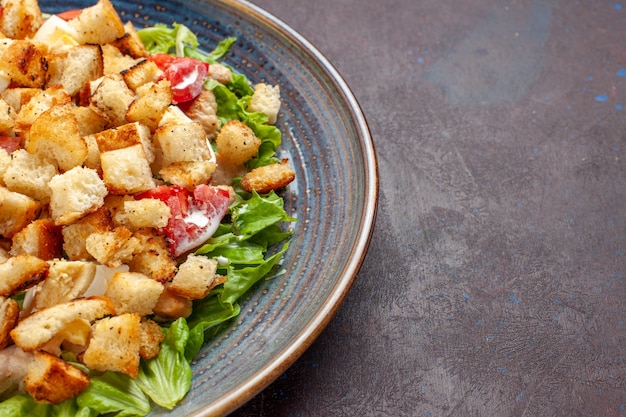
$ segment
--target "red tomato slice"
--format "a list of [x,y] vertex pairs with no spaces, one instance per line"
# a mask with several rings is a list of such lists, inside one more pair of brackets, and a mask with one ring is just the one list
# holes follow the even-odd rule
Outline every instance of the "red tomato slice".
[[21,148],[21,140],[19,137],[5,136],[0,136],[0,148],[4,149],[10,154],[16,150]]
[[149,57],[149,59],[156,63],[159,68],[164,71],[164,75],[171,83],[173,95],[173,103],[187,102],[198,96],[203,91],[204,85],[204,81],[208,74],[209,64],[190,57],[174,57],[167,54],[156,54]]
[[64,20],[68,21],[75,18],[79,16],[82,10],[80,9],[72,9],[57,14],[57,16],[63,19]]
[[168,223],[161,231],[165,235],[173,255],[177,257],[188,251],[197,248],[211,237],[217,229],[222,219],[227,213],[230,197],[228,191],[208,185],[199,185],[191,193],[180,186],[160,186],[137,195],[135,199],[150,198],[159,199],[167,204],[172,214]]

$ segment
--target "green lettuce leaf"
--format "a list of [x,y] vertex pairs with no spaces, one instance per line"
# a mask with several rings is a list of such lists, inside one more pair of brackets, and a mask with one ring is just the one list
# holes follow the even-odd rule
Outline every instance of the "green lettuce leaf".
[[196,36],[189,28],[182,24],[174,23],[171,27],[164,24],[155,24],[154,26],[140,29],[137,32],[147,50],[152,54],[162,53],[167,54],[174,54],[180,57],[185,56],[185,50],[195,50],[199,44]]
[[94,409],[99,414],[106,414],[111,413],[118,417],[125,417],[146,416],[151,410],[151,405],[149,399],[143,392],[136,382],[130,377],[124,374],[112,372],[107,372],[102,375],[92,376],[90,386],[75,399],[79,407]]
[[293,217],[288,216],[283,206],[283,199],[273,191],[264,197],[253,191],[252,196],[249,200],[241,202],[238,206],[231,208],[231,215],[234,232],[245,238],[249,237],[272,225],[281,222],[295,221]]

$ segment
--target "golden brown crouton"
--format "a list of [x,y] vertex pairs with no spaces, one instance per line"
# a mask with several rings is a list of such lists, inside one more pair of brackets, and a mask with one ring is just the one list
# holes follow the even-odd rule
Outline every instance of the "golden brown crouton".
[[11,191],[4,187],[0,187],[0,235],[10,239],[18,232],[35,219],[39,214],[41,210],[41,204],[33,199],[29,197],[19,193]]
[[140,143],[125,148],[101,152],[100,157],[100,161],[103,179],[109,192],[116,195],[133,194],[148,190],[155,187],[155,184],[149,162],[143,147]]
[[164,79],[154,83],[147,83],[137,88],[137,97],[130,105],[126,115],[127,120],[131,122],[136,121],[148,126],[152,132],[157,128],[163,115],[171,104],[172,98],[172,91],[168,80]]
[[113,303],[118,314],[127,313],[137,313],[143,316],[151,315],[156,304],[164,288],[162,284],[140,273],[132,272],[116,272],[108,285],[105,295],[110,298]]
[[39,348],[52,339],[57,333],[61,331],[69,324],[78,319],[82,319],[92,322],[105,316],[112,315],[116,313],[111,300],[105,297],[88,297],[53,306],[39,310],[20,321],[10,334],[16,345],[26,351],[31,351]]
[[162,201],[157,199],[147,198],[137,200],[128,200],[124,201],[124,210],[126,217],[130,223],[135,229],[147,227],[158,228],[166,227],[171,216],[171,212],[169,206]]
[[19,88],[10,88],[6,89],[1,93],[2,99],[6,101],[9,105],[15,112],[19,112],[22,106],[29,102],[31,99],[42,92],[40,88],[25,88],[23,87]]
[[57,225],[67,225],[96,210],[104,204],[104,198],[108,192],[104,183],[95,170],[88,168],[80,167],[76,167],[64,173],[57,175],[48,182],[51,189],[50,213],[52,217]]
[[85,242],[87,252],[92,256],[100,263],[110,267],[116,267],[129,261],[135,253],[140,250],[139,241],[133,237],[130,231],[124,227],[118,227],[110,231],[100,232],[93,233],[87,237]]
[[121,372],[134,378],[137,376],[140,359],[141,334],[139,314],[128,313],[99,320],[94,327],[94,332],[88,347],[83,356],[83,363],[91,369],[102,372],[107,371]]
[[242,164],[257,155],[261,140],[257,138],[251,128],[244,123],[238,120],[230,120],[220,130],[217,136],[216,141],[218,153],[234,164]]
[[159,298],[157,303],[153,309],[153,311],[159,318],[167,320],[175,320],[181,317],[188,318],[192,311],[193,302],[186,298],[180,296],[169,290],[168,286],[166,285],[164,290]]
[[86,238],[93,233],[101,233],[109,231],[113,228],[113,223],[111,216],[106,208],[101,208],[71,224],[64,226],[62,230],[63,240],[63,248],[69,260],[91,260],[93,258],[86,249]]
[[190,254],[185,261],[179,267],[178,271],[172,280],[168,288],[172,292],[182,297],[187,298],[192,300],[204,298],[214,286],[217,268],[217,261],[202,255],[198,255]]
[[12,153],[12,157],[2,177],[4,183],[9,190],[23,194],[28,196],[43,203],[47,203],[50,198],[51,191],[48,185],[49,180],[58,173],[57,167],[37,154],[33,154],[23,149],[18,149]]
[[159,174],[163,180],[171,184],[177,185],[190,190],[201,184],[207,184],[216,170],[217,164],[210,161],[187,161],[185,162],[175,162],[159,170]]
[[140,357],[146,359],[150,359],[157,356],[160,350],[160,343],[164,340],[165,336],[159,325],[151,319],[141,319],[141,336]]
[[248,106],[248,110],[252,112],[260,112],[265,114],[268,118],[268,123],[273,124],[276,122],[277,116],[281,106],[279,85],[273,86],[264,83],[260,83],[255,85],[253,97]]
[[149,163],[153,162],[154,158],[154,147],[151,140],[150,129],[146,126],[136,122],[125,124],[115,128],[104,130],[93,135],[97,143],[100,153],[129,147],[137,144],[141,144],[144,150],[145,156]]
[[86,389],[89,385],[89,377],[85,373],[61,359],[46,352],[42,351],[35,351],[33,357],[33,361],[29,364],[26,377],[24,379],[26,391],[39,403],[58,404],[66,400],[74,397]]
[[17,114],[14,108],[10,106],[8,102],[3,99],[0,99],[0,134],[4,136],[13,136],[14,132],[13,129],[15,124],[15,120],[17,116]]
[[243,177],[241,181],[241,184],[244,189],[249,192],[255,191],[262,194],[268,193],[273,190],[277,190],[284,187],[294,180],[295,176],[295,172],[289,167],[286,160],[283,160],[282,162],[259,167],[252,170]]
[[177,271],[176,260],[171,254],[164,236],[157,233],[154,229],[148,228],[143,228],[135,231],[134,235],[140,242],[140,252],[136,253],[128,264],[131,272],[138,272],[162,283],[170,280]]
[[90,104],[103,114],[107,118],[110,127],[116,127],[126,123],[126,114],[130,105],[135,100],[135,95],[133,91],[129,89],[119,73],[115,73],[103,77],[90,98]]
[[162,72],[156,64],[150,60],[143,59],[139,61],[131,67],[122,71],[121,74],[128,87],[135,91],[140,87],[148,83],[152,83],[157,82],[162,74]]
[[24,40],[17,40],[1,39],[0,44],[6,45],[6,49],[2,51],[0,63],[0,70],[3,70],[9,77],[13,85],[17,87],[28,87],[43,88],[47,82],[48,76],[48,62],[43,53],[31,42]]
[[125,34],[125,28],[116,10],[109,0],[99,0],[97,4],[83,9],[79,16],[69,21],[69,25],[77,31],[78,36],[77,41],[82,44],[105,44],[112,42],[121,37]]
[[26,254],[35,256],[43,260],[49,260],[62,257],[62,238],[61,227],[55,225],[52,219],[44,218],[46,219],[38,219],[32,222],[19,232],[13,236],[10,254],[13,256],[20,254]]
[[2,2],[3,9],[0,18],[0,32],[6,36],[13,39],[24,39],[33,35],[41,25],[43,21],[41,12],[38,4],[38,0],[6,0]]
[[104,75],[119,75],[126,70],[134,66],[139,61],[128,55],[124,55],[117,47],[112,44],[106,44],[102,45],[104,65]]
[[47,278],[41,283],[35,296],[34,303],[35,309],[40,309],[67,302],[74,300],[83,296],[93,281],[96,273],[96,264],[92,262],[76,261],[67,261],[58,259],[48,263],[50,265]]
[[94,108],[81,106],[72,106],[72,111],[75,115],[78,123],[79,135],[82,137],[99,132],[105,129],[107,122],[106,118],[101,113],[97,112]]
[[14,328],[18,321],[20,309],[18,304],[15,300],[6,297],[0,296],[0,350],[4,349],[9,344],[10,340],[9,333]]
[[211,153],[208,147],[206,136],[203,127],[198,123],[191,122],[187,123],[171,123],[158,127],[155,132],[153,140],[160,149],[162,153],[162,168],[176,162],[197,161],[209,160],[211,157]]
[[111,43],[118,48],[123,54],[128,55],[134,58],[146,58],[149,54],[136,31],[135,27],[131,21],[127,21],[124,25],[126,32],[122,37],[115,40]]
[[104,73],[104,66],[102,50],[100,45],[79,45],[69,49],[67,53],[55,60],[55,66],[56,72],[51,70],[50,78],[47,83],[50,85],[62,85],[70,96],[74,96],[80,92],[89,81],[101,77]]

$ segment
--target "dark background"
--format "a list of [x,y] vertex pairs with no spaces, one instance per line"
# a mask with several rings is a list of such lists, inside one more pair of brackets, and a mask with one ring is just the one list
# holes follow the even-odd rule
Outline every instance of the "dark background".
[[626,416],[626,214],[625,176],[626,126],[626,2],[557,0],[498,1],[494,0],[254,0],[256,4],[283,20],[317,47],[341,73],[364,109],[378,153],[380,174],[379,215],[368,255],[351,291],[331,323],[312,346],[282,377],[232,415],[237,416],[530,416]]

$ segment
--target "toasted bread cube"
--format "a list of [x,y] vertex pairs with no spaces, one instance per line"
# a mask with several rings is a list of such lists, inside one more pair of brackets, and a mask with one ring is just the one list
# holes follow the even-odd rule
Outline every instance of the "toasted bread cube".
[[120,74],[126,70],[133,67],[139,61],[128,55],[124,55],[117,47],[112,44],[102,45],[104,64],[104,75]]
[[106,186],[95,170],[88,168],[80,167],[76,167],[64,173],[57,175],[48,182],[51,189],[50,213],[52,217],[57,225],[67,225],[96,210],[104,204],[104,198],[108,192]]
[[118,195],[125,194],[135,194],[155,187],[155,184],[150,166],[142,145],[139,144],[125,148],[100,153],[101,168],[103,175],[103,179],[110,193]]
[[37,118],[54,106],[61,106],[67,104],[71,104],[71,98],[62,87],[51,87],[44,90],[38,90],[34,93],[28,89],[20,89],[21,93],[14,98],[7,94],[5,100],[19,101],[22,103],[18,111],[15,123],[15,130],[19,133],[27,133]]
[[248,106],[248,110],[252,112],[260,112],[265,114],[268,118],[268,123],[275,124],[281,104],[279,85],[273,86],[264,83],[260,83],[255,85],[253,96]]
[[49,260],[62,257],[62,246],[63,242],[61,228],[55,225],[51,219],[39,219],[35,220],[13,236],[10,254],[13,256],[20,254],[25,254],[32,255],[44,260]]
[[23,254],[11,257],[5,262],[0,265],[0,296],[12,296],[35,285],[44,279],[50,266],[43,260],[35,256]]
[[165,167],[175,162],[196,161],[210,160],[211,154],[207,143],[206,134],[202,126],[198,123],[194,122],[188,123],[170,123],[159,127],[155,132],[153,140],[160,149],[162,153],[162,158],[161,165]]
[[8,88],[1,92],[1,96],[3,100],[5,100],[14,111],[19,113],[21,107],[30,101],[34,97],[42,93],[42,90],[38,88],[31,88],[17,87],[15,88]]
[[121,74],[128,87],[135,91],[140,87],[148,83],[154,83],[158,81],[162,73],[157,64],[150,60],[142,59],[129,68],[122,71]]
[[213,91],[209,90],[203,90],[197,97],[186,106],[184,111],[187,116],[193,121],[201,123],[207,135],[214,136],[218,129],[220,124],[219,119],[217,116],[217,103]]
[[10,333],[16,345],[26,351],[31,351],[39,348],[49,341],[69,324],[79,319],[87,320],[88,322],[92,322],[105,316],[116,314],[114,307],[110,299],[103,297],[88,297],[53,306],[39,310],[27,317],[21,320],[18,324]]
[[4,174],[8,168],[11,162],[11,156],[4,148],[0,148],[0,186],[5,186],[3,178]]
[[24,380],[26,390],[34,399],[37,403],[58,404],[68,399],[73,398],[86,389],[89,385],[90,381],[88,375],[61,359],[49,353],[42,351],[35,351],[33,355],[33,361],[29,364],[26,376]]
[[216,277],[217,265],[217,261],[202,255],[198,255],[190,254],[185,261],[179,267],[178,271],[172,280],[169,286],[169,290],[182,297],[194,300],[206,297],[213,286]]
[[104,75],[104,69],[103,54],[100,45],[79,45],[69,49],[66,55],[62,56],[57,64],[58,69],[55,74],[51,74],[48,84],[53,85],[58,84],[62,85],[70,96],[74,96],[79,93],[84,86],[91,80],[96,79]]
[[49,180],[54,176],[58,174],[57,168],[52,164],[38,155],[30,153],[23,149],[18,149],[12,153],[12,158],[3,175],[3,182],[9,190],[23,194],[28,196],[43,203],[47,203],[50,199],[51,190],[48,185]]
[[135,95],[133,91],[129,89],[119,73],[115,73],[103,77],[94,91],[90,99],[90,104],[94,107],[106,117],[111,127],[115,127],[126,123],[126,114],[130,105],[135,100]]
[[141,144],[144,150],[145,155],[149,163],[154,162],[154,147],[151,140],[149,127],[136,122],[134,123],[129,123],[113,128],[102,131],[94,134],[100,153],[129,147],[137,144]]
[[90,260],[94,259],[89,253],[86,248],[86,240],[88,236],[94,233],[101,233],[109,231],[113,228],[113,223],[108,210],[103,207],[71,224],[62,227],[63,243],[63,249],[69,260]]
[[134,228],[141,228],[146,227],[161,228],[166,226],[171,216],[171,212],[169,206],[162,201],[157,199],[147,198],[137,200],[130,200],[124,201],[124,210],[128,220]]
[[295,172],[291,169],[286,160],[284,160],[280,163],[276,163],[264,166],[258,167],[245,174],[241,181],[241,184],[244,189],[249,192],[255,191],[258,193],[263,194],[268,193],[273,190],[277,190],[283,188],[295,179]]
[[158,317],[168,320],[175,320],[181,317],[187,318],[191,315],[193,304],[192,300],[180,296],[169,290],[168,286],[166,285],[164,290],[158,300],[158,301],[153,310]]
[[141,344],[139,353],[142,359],[150,359],[157,356],[160,350],[160,343],[164,340],[165,336],[159,325],[151,319],[142,319],[140,327],[140,338]]
[[77,31],[77,41],[82,44],[104,44],[112,42],[121,37],[125,34],[125,28],[123,23],[114,7],[109,0],[99,0],[97,4],[83,9],[79,16],[69,21],[69,25]]
[[59,106],[54,106],[39,116],[32,124],[26,149],[30,152],[50,161],[56,165],[62,171],[67,171],[83,164],[88,155],[88,148],[86,143],[79,133],[77,119],[71,108],[70,104]]
[[92,262],[76,261],[69,261],[57,259],[49,262],[48,277],[41,283],[34,300],[34,308],[40,309],[58,304],[65,303],[73,300],[82,297],[93,282],[96,272],[96,264]]
[[4,349],[9,344],[10,340],[9,332],[14,328],[18,321],[20,309],[18,304],[15,300],[6,297],[0,296],[0,350]]
[[42,15],[37,0],[6,0],[2,2],[3,11],[0,17],[0,32],[6,36],[13,39],[25,39],[34,35],[43,22]]
[[123,54],[128,55],[134,58],[146,58],[149,54],[139,36],[132,22],[128,20],[124,25],[126,32],[122,37],[115,40],[111,43],[118,48]]
[[13,86],[18,87],[26,87],[43,88],[47,81],[48,75],[47,68],[48,64],[44,54],[31,42],[24,40],[17,40],[1,39],[0,44],[6,45],[1,54],[0,66],[0,70],[4,71],[10,78]]
[[170,86],[170,82],[164,79],[156,83],[148,83],[141,86],[136,90],[138,97],[131,104],[126,115],[127,120],[139,122],[147,126],[153,131],[157,128],[164,114],[171,104],[172,98],[172,92]]
[[90,369],[103,372],[108,371],[120,372],[135,378],[138,372],[140,359],[141,336],[140,315],[130,313],[102,319],[95,323],[93,335],[88,347],[83,356],[83,362]]
[[191,190],[196,186],[202,184],[207,184],[216,170],[217,164],[210,161],[191,161],[187,162],[177,162],[159,170],[159,174],[164,181]]
[[3,99],[0,99],[0,135],[5,136],[13,136],[14,131],[13,130],[15,124],[15,120],[17,116],[17,113],[14,108],[10,106],[8,102]]
[[110,231],[92,233],[87,238],[85,242],[87,252],[92,256],[100,263],[110,267],[117,267],[129,261],[132,257],[140,248],[138,239],[134,238],[129,230],[124,227],[118,227]]
[[78,123],[79,135],[82,137],[94,134],[103,130],[104,130],[107,124],[107,120],[101,113],[90,107],[78,106],[72,107],[72,111],[76,117]]
[[10,239],[38,216],[41,210],[41,204],[33,199],[29,197],[19,193],[11,191],[4,187],[0,187],[0,235]]
[[257,138],[251,128],[244,123],[238,120],[230,120],[221,129],[216,138],[216,141],[218,153],[234,164],[243,164],[257,155],[261,140]]
[[113,303],[118,314],[129,313],[137,313],[143,316],[151,315],[156,304],[161,294],[164,290],[164,286],[160,283],[150,278],[143,274],[134,272],[116,272],[108,285],[105,295],[110,298]]
[[171,280],[177,270],[177,264],[176,260],[169,250],[164,236],[159,234],[153,228],[143,228],[136,231],[134,235],[140,242],[140,246],[141,250],[133,256],[132,260],[128,264],[131,272],[138,272],[162,283]]

